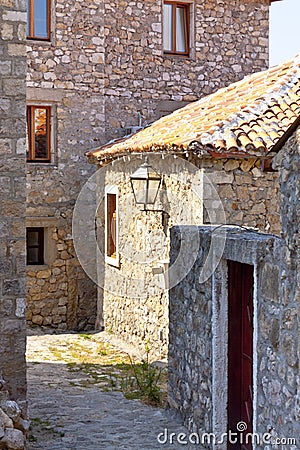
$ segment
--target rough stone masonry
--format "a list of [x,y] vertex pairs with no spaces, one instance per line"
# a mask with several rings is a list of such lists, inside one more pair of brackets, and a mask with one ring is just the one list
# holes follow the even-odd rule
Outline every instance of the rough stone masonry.
[[[25,282],[25,205],[26,199],[25,150],[26,124],[25,115],[25,95],[26,63],[25,38],[26,6],[25,1],[9,0],[0,0],[0,7],[0,129],[0,214],[1,218],[0,227],[0,447],[10,449],[23,449],[25,445],[25,436],[29,426],[29,422],[25,420],[26,414],[26,379],[25,356],[26,335],[25,312],[26,301]],[[18,399],[19,405],[14,401]]]
[[[163,186],[153,212],[142,211],[134,203],[129,175],[141,164],[141,159],[132,155],[130,161],[121,159],[101,169],[98,181],[99,192],[104,191],[103,182],[107,186],[116,186],[118,190],[118,199],[119,229],[118,238],[120,253],[120,260],[118,268],[106,263],[103,279],[98,275],[99,285],[105,286],[105,291],[99,291],[97,320],[126,340],[144,348],[145,341],[149,341],[152,353],[157,357],[166,357],[168,350],[169,294],[167,289],[156,288],[163,265],[169,258],[170,230],[173,225],[212,223],[252,227],[268,233],[280,234],[279,206],[278,193],[279,185],[277,172],[263,172],[258,158],[241,159],[235,158],[227,159],[201,158],[191,155],[188,162],[181,158],[155,156],[148,158],[156,173],[163,174]],[[103,208],[99,208],[98,241],[104,243],[103,232],[105,221]],[[124,282],[130,278],[130,288]],[[222,213],[215,216],[219,206]],[[148,254],[145,260],[140,256]],[[194,189],[198,189],[197,196]],[[212,211],[215,204],[216,211]],[[221,200],[222,206],[217,202]]]
[[26,396],[25,355],[25,203],[26,199],[25,158],[25,139],[26,135],[25,102],[26,57],[25,40],[25,28],[26,16],[25,1],[7,0],[1,0],[0,5],[1,42],[0,53],[0,72],[1,76],[0,87],[0,109],[1,113],[0,126],[0,181],[1,185],[0,194],[0,212],[1,216],[0,233],[0,369],[6,381],[10,396],[15,399],[24,400]]
[[[200,232],[201,242],[196,263],[187,278],[170,291],[169,396],[170,407],[179,412],[191,430],[212,431],[218,436],[227,429],[228,347],[227,328],[231,318],[228,314],[228,260],[251,264],[254,268],[254,314],[255,339],[253,372],[254,382],[253,390],[254,430],[262,435],[269,432],[273,439],[290,439],[290,444],[286,447],[292,450],[299,448],[300,426],[299,345],[299,202],[300,132],[299,128],[272,161],[279,174],[280,221],[281,231],[279,236],[233,228],[227,230],[227,242],[218,268],[205,283],[200,283],[199,276],[211,244],[212,229],[208,227],[187,227],[180,230],[192,247]],[[171,231],[171,263],[176,258],[182,237],[175,226]],[[278,449],[284,447],[278,444],[271,447]],[[272,448],[261,444],[257,448]]]
[[73,207],[80,189],[94,170],[85,160],[84,152],[115,138],[122,137],[132,126],[145,125],[167,113],[253,72],[265,69],[268,65],[268,29],[269,0],[227,0],[205,0],[189,1],[190,9],[190,56],[184,57],[164,54],[163,48],[163,4],[161,0],[134,1],[71,0],[67,1],[51,1],[51,37],[49,41],[27,40],[28,71],[27,76],[27,101],[29,105],[49,105],[52,112],[52,148],[51,163],[27,163],[27,227],[44,227],[47,251],[46,264],[41,267],[28,266],[27,317],[29,323],[65,329],[93,328],[96,317],[96,291],[80,267],[73,248],[71,225]]

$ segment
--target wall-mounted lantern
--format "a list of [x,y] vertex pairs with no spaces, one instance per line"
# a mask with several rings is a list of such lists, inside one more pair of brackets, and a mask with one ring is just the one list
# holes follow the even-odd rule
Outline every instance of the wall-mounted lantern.
[[147,156],[144,162],[130,177],[133,192],[136,204],[140,204],[144,205],[144,211],[147,205],[153,205],[155,202],[158,194],[161,181],[161,176],[156,173],[149,163]]

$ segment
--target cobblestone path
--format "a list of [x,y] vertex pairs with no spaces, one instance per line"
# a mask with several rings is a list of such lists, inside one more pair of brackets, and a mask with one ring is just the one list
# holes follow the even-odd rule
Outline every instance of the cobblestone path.
[[[160,449],[173,450],[200,447],[180,444],[175,440],[171,445],[168,437],[168,442],[164,444],[165,435],[161,436],[161,444],[157,438],[158,434],[168,430],[168,436],[173,432],[177,434],[186,431],[180,422],[170,417],[165,410],[146,405],[137,400],[127,400],[122,393],[107,387],[107,372],[104,366],[93,367],[93,371],[86,371],[86,365],[76,367],[70,363],[70,349],[82,353],[82,344],[90,348],[95,344],[94,336],[101,341],[113,340],[102,332],[93,336],[93,343],[88,339],[76,334],[52,334],[39,331],[29,332],[27,347],[29,412],[32,422],[32,426],[30,438],[30,449],[53,450],[152,450]],[[127,350],[120,347],[117,351]]]

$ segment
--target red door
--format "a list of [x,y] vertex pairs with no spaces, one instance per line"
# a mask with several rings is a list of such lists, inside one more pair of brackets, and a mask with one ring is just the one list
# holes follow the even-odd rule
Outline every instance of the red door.
[[[253,431],[253,320],[253,266],[232,261],[228,261],[228,429],[235,433],[241,434],[237,429],[238,422],[245,422],[247,426],[244,436]],[[251,438],[250,443],[246,444],[244,438],[241,443],[228,443],[228,450],[248,450],[252,449]]]

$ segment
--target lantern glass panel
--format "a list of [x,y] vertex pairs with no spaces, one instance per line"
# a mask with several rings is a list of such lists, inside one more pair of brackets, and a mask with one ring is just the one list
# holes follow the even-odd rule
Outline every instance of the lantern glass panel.
[[150,204],[154,204],[158,193],[160,183],[160,179],[155,179],[151,180],[150,178],[148,186],[148,196],[147,203]]
[[146,191],[147,181],[142,179],[132,179],[131,181],[134,195],[136,203],[139,204],[145,204],[146,202]]

